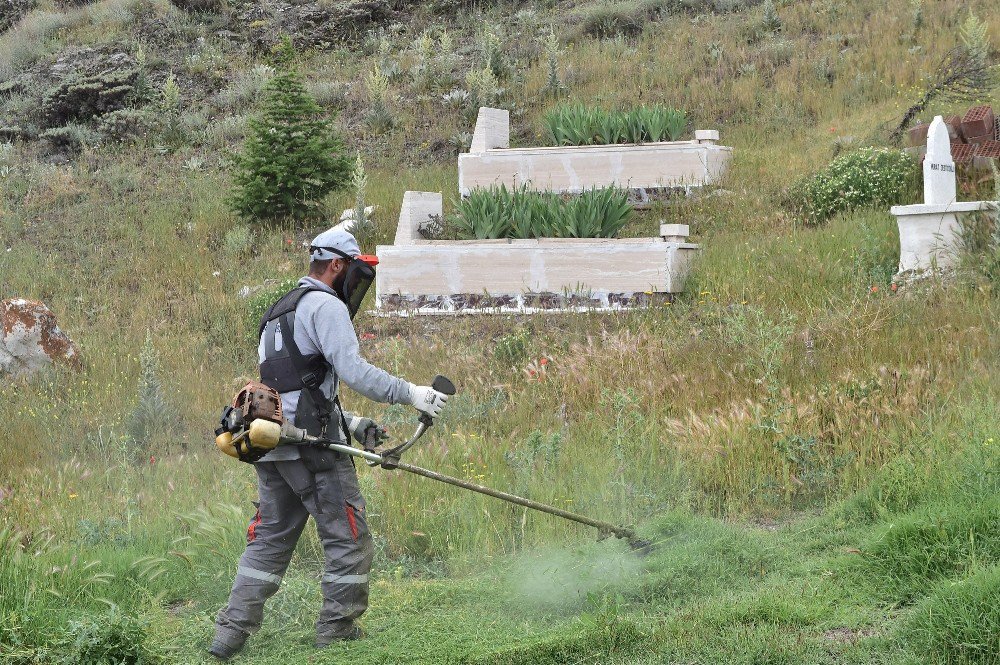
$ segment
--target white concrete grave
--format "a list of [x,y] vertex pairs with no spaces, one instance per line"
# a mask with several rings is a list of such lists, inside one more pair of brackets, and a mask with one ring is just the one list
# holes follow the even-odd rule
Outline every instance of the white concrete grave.
[[682,291],[691,259],[700,246],[687,242],[688,226],[681,224],[661,224],[661,237],[616,239],[564,239],[436,241],[423,239],[418,232],[420,226],[442,215],[442,196],[438,192],[405,192],[394,244],[375,249],[380,261],[376,274],[376,308],[379,313],[404,315],[484,312],[491,313],[557,311],[617,310],[671,299],[670,294]]
[[531,189],[564,193],[578,193],[586,189],[613,185],[631,189],[684,188],[700,187],[718,182],[726,171],[732,152],[730,147],[717,145],[719,134],[717,130],[695,130],[695,140],[638,144],[544,147],[513,149],[509,147],[510,127],[508,110],[480,108],[470,152],[459,155],[459,192],[467,197],[474,188],[503,184],[510,188],[526,184]]
[[936,116],[930,126],[927,137],[927,151],[923,166],[924,190],[924,203],[904,206],[892,206],[891,213],[897,218],[900,240],[900,257],[898,272],[919,274],[950,269],[954,264],[960,248],[960,215],[990,209],[993,205],[988,202],[957,202],[957,186],[948,128],[941,116]]

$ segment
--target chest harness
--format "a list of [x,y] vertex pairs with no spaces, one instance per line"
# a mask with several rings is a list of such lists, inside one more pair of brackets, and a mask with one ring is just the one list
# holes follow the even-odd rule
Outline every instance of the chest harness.
[[313,286],[300,286],[291,290],[272,305],[263,316],[259,328],[259,334],[264,342],[264,359],[259,366],[261,382],[280,393],[301,390],[293,423],[313,436],[328,437],[327,428],[335,409],[343,431],[334,438],[339,439],[347,436],[348,428],[339,399],[337,381],[333,382],[333,400],[326,397],[320,389],[332,368],[322,353],[303,355],[294,340],[296,307],[303,296],[312,291],[328,292]]

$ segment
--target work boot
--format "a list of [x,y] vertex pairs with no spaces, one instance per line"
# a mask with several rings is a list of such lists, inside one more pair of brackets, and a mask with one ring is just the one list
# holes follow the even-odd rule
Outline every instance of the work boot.
[[208,650],[209,654],[220,660],[225,661],[230,659],[241,651],[247,639],[245,635],[240,635],[237,633],[231,633],[228,639],[224,639],[226,635],[224,632],[222,638],[217,634]]
[[320,649],[325,648],[334,642],[358,640],[364,637],[364,631],[351,620],[343,620],[331,623],[322,633],[317,635],[315,646]]

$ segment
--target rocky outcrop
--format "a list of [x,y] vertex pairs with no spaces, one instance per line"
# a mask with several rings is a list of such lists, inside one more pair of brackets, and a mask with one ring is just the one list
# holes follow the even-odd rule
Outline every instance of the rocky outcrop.
[[11,28],[26,14],[36,7],[36,0],[0,0],[0,33]]
[[67,362],[75,367],[79,362],[79,351],[75,343],[61,331],[52,312],[41,302],[24,299],[10,299],[0,302],[0,375],[28,376],[56,361]]
[[138,70],[136,62],[130,55],[123,52],[102,53],[91,49],[84,49],[76,53],[59,58],[51,69],[50,75],[58,79],[58,83],[46,92],[41,105],[42,123],[47,127],[63,126],[73,121],[83,121],[125,108],[134,94]]
[[348,41],[356,39],[372,28],[395,19],[400,15],[396,6],[404,3],[379,0],[340,0],[332,2],[319,2],[307,0],[275,0],[249,7],[238,15],[238,23],[247,27],[248,41],[257,50],[266,52],[280,42],[282,34],[290,35],[296,48],[328,48],[343,41]]

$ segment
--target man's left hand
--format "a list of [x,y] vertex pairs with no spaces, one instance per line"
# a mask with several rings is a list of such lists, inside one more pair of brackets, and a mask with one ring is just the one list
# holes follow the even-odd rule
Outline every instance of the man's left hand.
[[385,429],[372,420],[368,418],[353,416],[348,423],[348,427],[352,436],[360,444],[367,450],[372,450],[389,438]]

